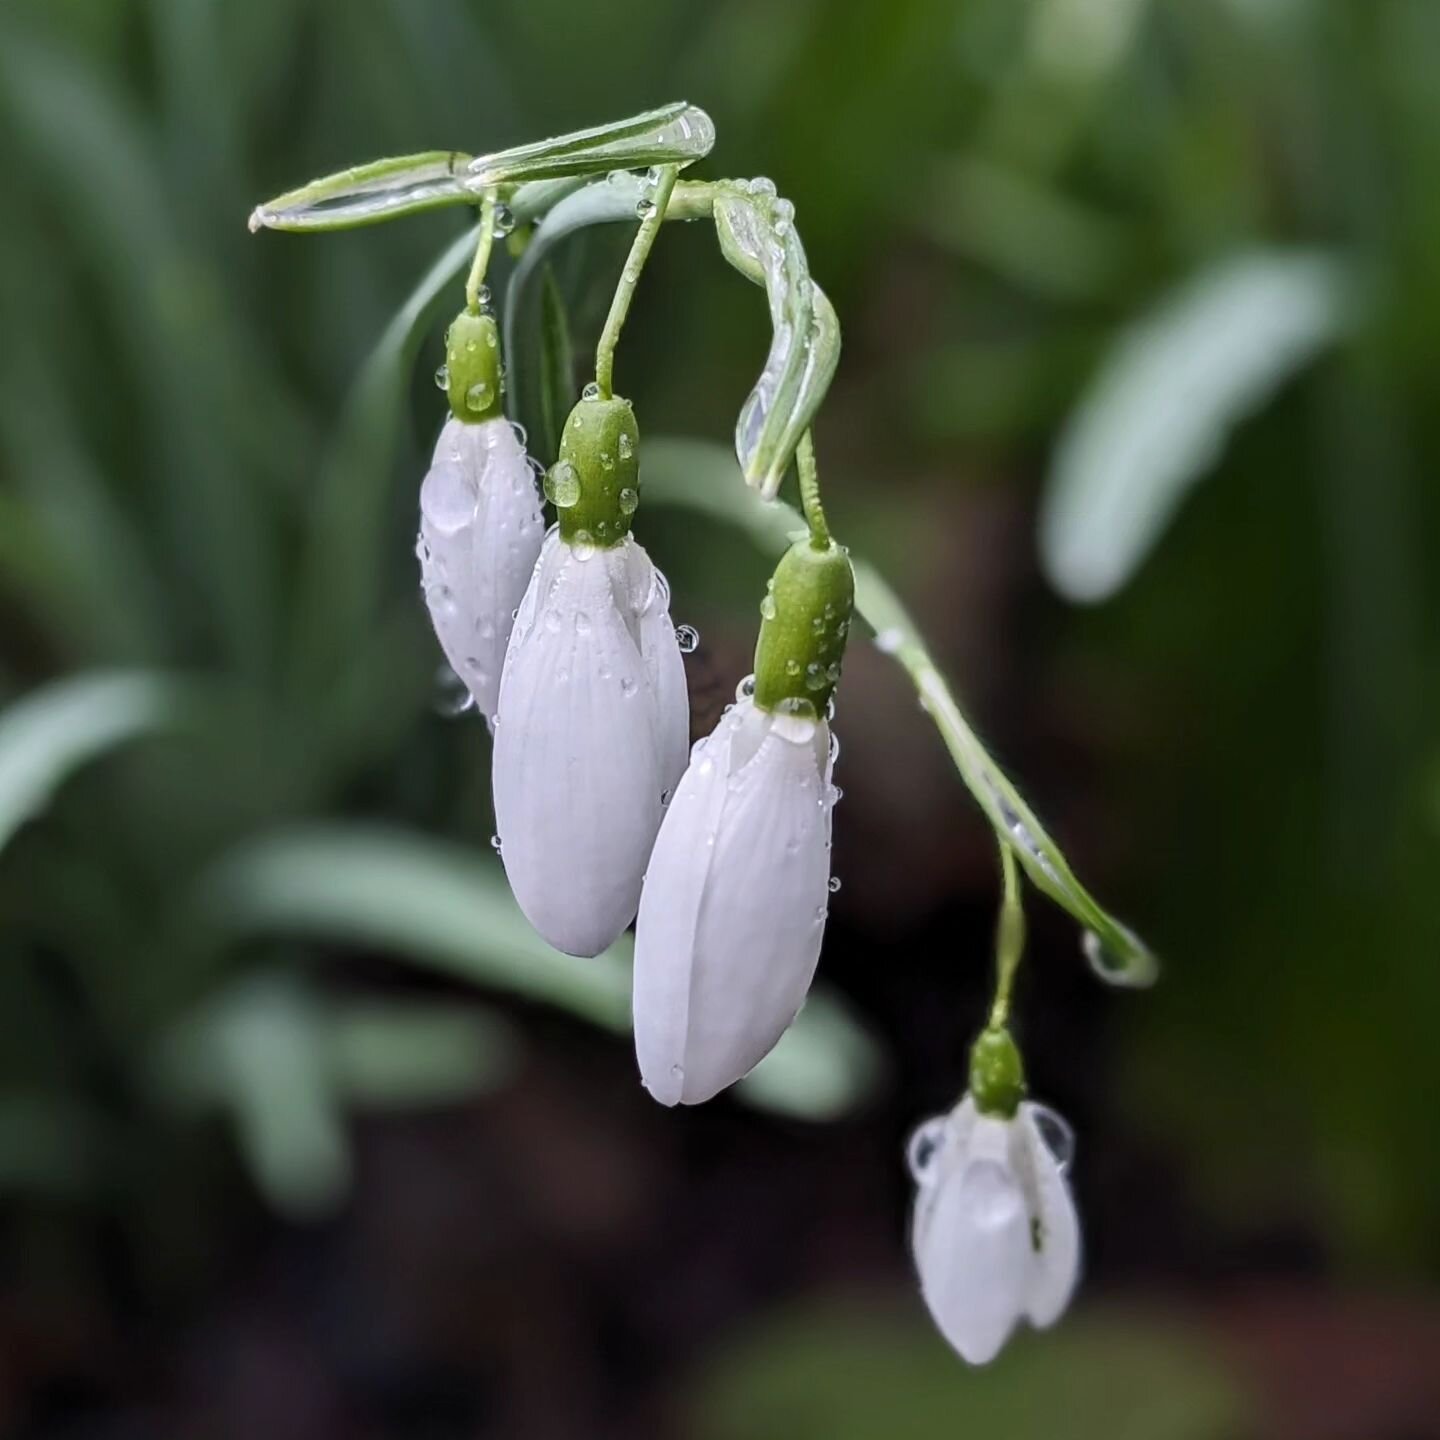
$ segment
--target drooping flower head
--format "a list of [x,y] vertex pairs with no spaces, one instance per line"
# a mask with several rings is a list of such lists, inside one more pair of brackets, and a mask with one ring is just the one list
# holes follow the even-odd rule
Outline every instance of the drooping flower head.
[[1074,1144],[1068,1127],[1054,1112],[1024,1099],[1019,1056],[1007,1032],[991,1030],[981,1036],[973,1052],[971,1088],[954,1110],[921,1126],[909,1143],[908,1162],[917,1187],[910,1240],[925,1303],[946,1340],[971,1364],[985,1364],[997,1354],[1021,1319],[1043,1329],[1060,1319],[1078,1280],[1081,1252],[1078,1218],[1065,1176]]
[[667,1105],[703,1102],[747,1073],[772,1049],[801,1007],[816,969],[829,901],[833,761],[837,751],[827,718],[850,620],[854,582],[848,558],[840,547],[801,541],[782,559],[765,600],[754,679],[744,683],[711,735],[696,746],[658,836],[646,876],[637,925],[633,1003],[635,1040],[642,1081],[656,1099]]
[[518,435],[501,410],[500,360],[496,322],[490,315],[462,313],[448,331],[445,377],[452,414],[444,424],[420,492],[420,531],[417,546],[424,598],[438,639],[448,661],[488,721],[495,715],[502,666],[514,616],[539,554],[545,528],[534,470]]
[[502,673],[494,762],[494,796],[502,860],[519,905],[541,935],[557,948],[575,955],[595,955],[614,941],[635,916],[645,868],[668,797],[683,768],[688,741],[688,705],[682,659],[669,613],[669,587],[629,531],[639,494],[638,432],[628,400],[588,398],[578,403],[566,424],[558,460],[545,486],[559,512],[520,606]]

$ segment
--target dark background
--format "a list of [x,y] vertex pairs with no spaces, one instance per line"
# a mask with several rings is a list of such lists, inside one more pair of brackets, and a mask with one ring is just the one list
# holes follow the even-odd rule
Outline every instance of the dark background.
[[[0,792],[0,1284],[0,1433],[36,1437],[703,1437],[1322,1437],[1393,1440],[1440,1435],[1440,1140],[1436,1048],[1440,746],[1436,725],[1436,345],[1440,292],[1440,8],[1425,0],[649,0],[584,7],[550,0],[4,0],[0,30],[0,694]],[[412,553],[416,488],[440,413],[438,320],[392,401],[353,388],[388,321],[466,218],[449,211],[339,236],[248,235],[249,207],[315,173],[410,149],[494,149],[685,96],[713,114],[720,139],[700,175],[769,174],[794,202],[812,266],[842,315],[847,348],[817,435],[833,526],[893,577],[981,728],[1087,879],[1165,958],[1153,992],[1108,992],[1084,970],[1072,922],[1037,897],[1017,1009],[1034,1091],[1074,1121],[1088,1275],[1064,1324],[972,1373],[930,1332],[907,1265],[904,1136],[961,1090],[965,1044],[983,1019],[997,881],[991,837],[897,669],[859,642],[840,695],[835,897],[815,1007],[790,1070],[691,1113],[662,1112],[639,1088],[624,1033],[623,967],[554,962],[518,931],[489,848],[488,739],[473,717],[443,717]],[[1120,592],[1088,608],[1056,594],[1036,557],[1058,447],[1137,324],[1203,298],[1237,259],[1322,254],[1346,277],[1345,321],[1222,405],[1213,398],[1239,340],[1180,394],[1204,441],[1182,471],[1199,482]],[[668,228],[645,275],[616,369],[648,435],[701,435],[724,446],[766,346],[765,308],[698,225]],[[637,526],[703,641],[688,663],[698,734],[746,670],[765,565],[737,535],[656,505]],[[625,238],[619,227],[565,253],[581,380]],[[1128,503],[1165,486],[1164,442]],[[1283,305],[1262,295],[1245,311],[1263,333]],[[1156,413],[1142,386],[1128,401],[1136,426]]]

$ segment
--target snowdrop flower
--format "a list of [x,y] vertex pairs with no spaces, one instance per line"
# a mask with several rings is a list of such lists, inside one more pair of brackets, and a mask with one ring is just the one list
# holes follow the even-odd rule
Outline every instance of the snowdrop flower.
[[[998,1108],[972,1074],[972,1088],[952,1112],[922,1125],[910,1142],[907,1160],[918,1187],[910,1238],[925,1303],[944,1337],[968,1363],[980,1365],[994,1359],[1021,1318],[1042,1329],[1054,1324],[1065,1310],[1078,1279],[1081,1249],[1078,1221],[1065,1176],[1074,1143],[1067,1125],[1050,1110],[1012,1095]],[[1011,1045],[1007,1034],[991,1031],[981,1039]]]
[[520,606],[503,669],[494,759],[494,799],[505,872],[521,908],[540,934],[556,948],[577,955],[596,955],[614,941],[636,915],[643,875],[667,799],[683,768],[688,740],[688,708],[683,663],[668,609],[669,593],[663,577],[628,531],[638,497],[637,432],[628,401],[589,399],[581,401],[567,423],[559,460],[545,486],[559,512]]
[[448,661],[488,722],[495,714],[503,662],[514,616],[536,563],[545,529],[534,472],[518,435],[501,412],[498,339],[492,316],[461,314],[447,336],[446,378],[453,412],[443,427],[420,492],[420,532],[416,551],[421,564],[423,594],[438,639]]
[[746,681],[710,736],[698,743],[661,828],[647,871],[637,924],[633,996],[634,1035],[642,1082],[665,1105],[703,1102],[747,1073],[773,1048],[803,1003],[817,965],[829,899],[833,760],[836,752],[823,711],[837,678],[854,591],[849,561],[841,549],[800,542],[782,560],[765,601],[753,683]]

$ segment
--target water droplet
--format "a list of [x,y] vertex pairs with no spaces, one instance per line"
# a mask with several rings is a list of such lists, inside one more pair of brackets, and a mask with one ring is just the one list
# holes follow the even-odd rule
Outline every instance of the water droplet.
[[620,686],[622,695],[626,698],[631,698],[636,694],[638,689],[637,682],[633,679],[629,677],[622,677]]
[[806,666],[805,682],[808,689],[817,690],[824,688],[827,682],[826,673],[818,663],[812,661]]
[[904,643],[904,636],[902,631],[894,626],[878,632],[874,641],[877,648],[883,653],[892,655],[898,652]]
[[488,407],[493,398],[491,387],[487,381],[478,381],[467,389],[465,396],[466,406],[471,412],[479,412]]
[[634,488],[626,487],[621,489],[617,498],[618,507],[622,515],[631,516],[638,507],[639,499],[638,493]]
[[657,212],[657,206],[654,200],[648,197],[643,197],[636,203],[635,211],[637,218],[644,221],[654,217]]
[[444,390],[448,388],[449,380],[449,374],[448,365],[442,364],[434,373],[434,381],[438,389]]
[[[524,426],[516,421],[510,423],[510,428],[518,445],[523,448],[527,442],[527,432]],[[527,456],[527,463],[533,463]]]
[[603,538],[607,536],[610,528],[608,522],[602,519],[596,524],[596,531],[599,536]]
[[1068,1171],[1073,1161],[1075,1149],[1075,1138],[1073,1129],[1058,1113],[1044,1105],[1032,1103],[1029,1110],[1042,1140],[1054,1158],[1062,1174]]
[[502,843],[501,838],[497,832],[490,837],[490,844],[493,850],[499,853],[502,848]]
[[516,222],[513,212],[505,204],[499,204],[495,207],[493,222],[493,234],[498,237],[503,237],[513,231]]
[[559,611],[552,607],[545,610],[543,617],[544,629],[549,633],[558,633],[561,628],[561,619]]
[[591,622],[588,613],[584,611],[577,611],[574,617],[574,627],[577,634],[582,636],[588,634],[591,629]]
[[618,447],[619,455],[622,460],[628,460],[633,454],[634,446],[629,433],[621,432],[618,438]]
[[748,189],[750,194],[761,197],[774,197],[777,193],[777,188],[774,182],[767,177],[762,176],[753,178],[749,183]]
[[560,460],[546,474],[543,487],[546,498],[559,509],[566,509],[574,506],[581,498],[581,483],[575,466],[570,461]]
[[777,606],[772,594],[767,593],[760,605],[760,613],[765,620],[774,620],[777,613]]
[[906,1147],[906,1161],[910,1174],[917,1184],[926,1185],[935,1181],[934,1164],[943,1146],[948,1117],[938,1116],[923,1123],[912,1135]]
[[571,552],[578,561],[587,561],[594,555],[596,547],[594,538],[588,530],[582,529],[577,531],[570,545]]
[[582,399],[586,401],[597,401],[600,397],[600,388],[597,382],[591,381],[586,384],[582,390]]
[[785,668],[786,674],[792,677],[798,676],[801,673],[802,667],[799,661],[792,657],[785,662]]
[[830,664],[826,670],[826,678],[833,684],[838,682],[841,676],[841,664],[837,661]]
[[476,298],[479,305],[482,310],[486,309],[490,306],[491,300],[491,291],[487,285],[481,283],[476,293]]
[[615,466],[615,457],[608,452],[602,452],[600,458],[601,464],[603,469],[608,472],[613,470]]
[[433,706],[434,712],[446,718],[458,717],[473,707],[474,701],[468,687],[449,665],[443,665],[436,670]]
[[838,893],[842,887],[842,882],[839,876],[832,876],[828,883],[828,889],[831,894]]
[[823,632],[825,625],[824,617],[818,615],[811,618],[811,625],[812,631],[818,635]]
[[644,183],[651,188],[657,186],[661,177],[661,167],[653,165],[647,168],[644,179]]
[[700,636],[697,630],[689,625],[683,624],[676,627],[675,634],[678,649],[683,655],[692,653],[698,648]]

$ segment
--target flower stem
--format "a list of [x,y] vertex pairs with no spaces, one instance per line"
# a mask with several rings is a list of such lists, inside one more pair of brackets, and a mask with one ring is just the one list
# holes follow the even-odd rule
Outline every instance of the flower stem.
[[639,227],[616,289],[597,347],[595,373],[601,399],[611,399],[614,353],[638,280],[663,221],[678,174],[678,166],[668,165],[660,168],[652,205]]
[[829,550],[832,540],[821,501],[817,466],[811,431],[807,427],[799,440],[796,452],[797,467],[802,508],[811,536],[811,543],[816,549]]
[[488,266],[493,244],[496,206],[497,201],[496,192],[493,187],[486,190],[482,197],[480,212],[479,235],[474,257],[465,288],[467,309],[470,314],[477,315],[481,312],[480,293]]
[[1002,904],[997,926],[996,945],[996,990],[988,1026],[994,1030],[1004,1029],[1008,1023],[1013,982],[1022,956],[1025,937],[1025,919],[1021,895],[1017,862],[1009,846],[1002,842],[999,846],[1003,885]]

